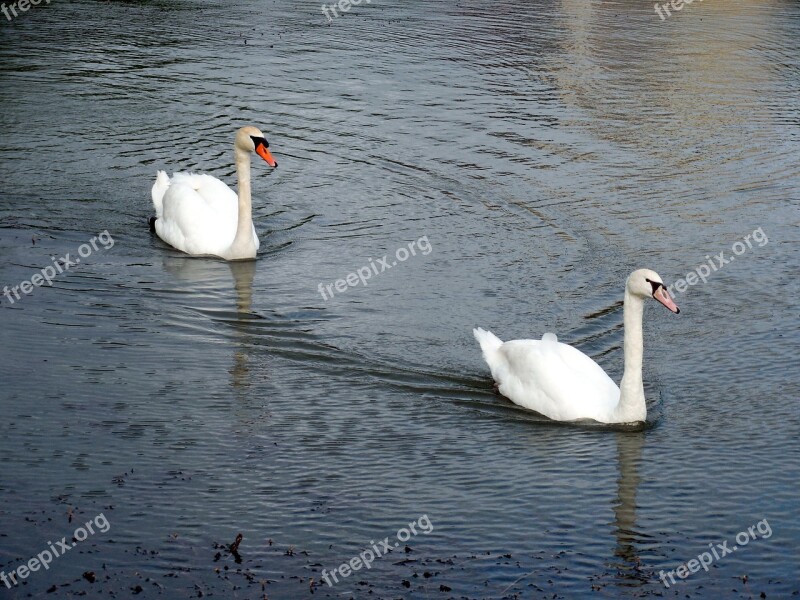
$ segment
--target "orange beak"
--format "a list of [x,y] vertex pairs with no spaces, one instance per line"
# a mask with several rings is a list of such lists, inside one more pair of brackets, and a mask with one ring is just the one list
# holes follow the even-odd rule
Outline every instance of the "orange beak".
[[680,310],[671,298],[669,293],[662,284],[653,294],[653,298],[662,304],[667,308],[674,313],[680,313]]
[[276,161],[270,152],[269,149],[264,146],[264,144],[258,144],[255,149],[257,154],[269,165],[274,168],[278,166]]

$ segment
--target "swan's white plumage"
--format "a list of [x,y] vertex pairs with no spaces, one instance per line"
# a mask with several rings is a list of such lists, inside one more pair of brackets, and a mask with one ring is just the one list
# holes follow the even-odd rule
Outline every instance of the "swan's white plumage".
[[657,273],[648,269],[639,269],[630,274],[626,282],[623,309],[625,367],[620,386],[616,385],[596,362],[575,348],[559,342],[555,334],[547,333],[539,340],[517,340],[504,343],[491,333],[479,328],[473,331],[500,392],[515,403],[558,421],[589,419],[604,423],[629,423],[645,421],[647,413],[642,376],[643,347],[642,326],[644,303],[647,298],[653,298],[674,313],[680,312]]
[[[155,223],[156,232],[160,238],[177,249],[192,255],[210,255],[221,256],[232,244],[236,234],[238,215],[238,198],[236,193],[223,182],[210,175],[178,172],[170,179],[164,171],[159,171],[152,189],[152,197],[157,219]],[[260,244],[253,226],[253,240],[257,250]]]
[[161,216],[163,212],[163,197],[170,185],[170,179],[164,170],[158,170],[156,180],[151,190],[151,195],[157,218]]
[[542,414],[554,420],[567,421],[582,419],[593,419],[600,422],[608,422],[618,404],[620,392],[618,387],[595,361],[575,348],[559,342],[554,334],[546,333],[541,340],[515,340],[504,343],[490,332],[477,328],[473,332],[482,349],[483,355],[499,388],[500,393],[519,405]]

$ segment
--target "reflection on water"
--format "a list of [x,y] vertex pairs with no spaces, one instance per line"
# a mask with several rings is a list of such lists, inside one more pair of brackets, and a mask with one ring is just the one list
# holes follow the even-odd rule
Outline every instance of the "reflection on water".
[[251,312],[253,289],[253,282],[256,266],[256,261],[238,261],[227,263],[234,278],[234,288],[236,295],[237,324],[234,330],[235,349],[234,356],[234,364],[231,369],[231,385],[233,389],[246,388],[249,384],[247,377],[248,373],[246,340],[247,324],[252,316]]
[[636,497],[640,481],[638,470],[645,438],[645,432],[626,433],[620,431],[616,436],[618,447],[618,457],[619,469],[617,502],[614,507],[614,525],[616,529],[616,546],[614,554],[621,562],[610,566],[617,568],[620,578],[619,585],[644,585],[649,581],[651,574],[642,572],[642,564],[637,547],[638,530],[636,524]]
[[[172,597],[203,596],[336,597],[635,597],[665,593],[656,573],[766,517],[776,534],[669,589],[690,597],[788,597],[798,592],[797,417],[797,224],[800,7],[776,0],[743,3],[697,2],[662,23],[649,4],[549,0],[534,7],[515,2],[362,3],[328,25],[316,5],[184,1],[52,4],[0,27],[0,286],[16,284],[106,228],[117,243],[13,306],[0,303],[0,566],[6,573],[70,530],[69,515],[107,514],[113,529],[6,595],[25,598],[105,590],[125,597],[137,585]],[[645,385],[650,422],[639,428],[557,425],[497,397],[470,331],[480,325],[509,340],[553,331],[594,358],[618,382],[622,367],[621,294],[625,277],[636,267],[654,268],[670,283],[760,226],[771,242],[682,294],[680,319],[650,307],[645,314]],[[182,257],[148,234],[149,188],[159,166],[209,172],[232,185],[230,134],[246,123],[258,124],[273,142],[280,169],[253,179],[254,221],[263,245],[257,261],[234,263]],[[322,565],[337,565],[424,513],[437,529],[333,587],[318,586]],[[426,235],[437,251],[326,303],[316,287]],[[241,565],[224,549],[242,532]],[[99,575],[95,585],[79,577],[87,570]]]
[[[195,258],[172,254],[166,254],[163,260],[164,270],[176,280],[187,283],[193,290],[216,285],[225,278],[227,272],[232,278],[232,288],[235,296],[236,317],[230,323],[232,330],[233,364],[229,371],[231,375],[231,388],[235,390],[248,387],[248,325],[254,319],[259,319],[258,315],[252,312],[253,292],[253,283],[256,272],[257,262],[248,260],[226,262],[210,259]],[[220,313],[220,317],[224,314],[224,310]]]

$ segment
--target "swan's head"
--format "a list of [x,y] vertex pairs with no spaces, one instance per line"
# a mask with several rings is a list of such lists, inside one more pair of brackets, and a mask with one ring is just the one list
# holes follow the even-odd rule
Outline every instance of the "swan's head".
[[269,150],[269,145],[263,133],[257,128],[253,126],[241,127],[237,133],[235,144],[236,148],[248,153],[256,153],[272,167],[277,167],[277,163]]
[[632,295],[644,298],[652,297],[674,313],[679,313],[680,310],[672,299],[661,278],[656,272],[648,269],[639,269],[631,274],[628,279],[626,284],[626,288]]

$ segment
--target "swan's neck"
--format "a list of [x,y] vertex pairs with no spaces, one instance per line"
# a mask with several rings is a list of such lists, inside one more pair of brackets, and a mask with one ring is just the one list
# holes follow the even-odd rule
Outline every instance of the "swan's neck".
[[620,397],[618,405],[615,411],[615,421],[620,422],[631,422],[644,421],[646,417],[646,407],[642,377],[643,343],[642,323],[643,319],[644,302],[641,298],[634,296],[626,289],[625,293],[623,313],[624,329],[624,371],[620,387]]
[[252,205],[251,194],[250,154],[236,147],[235,152],[235,159],[238,182],[238,217],[236,233],[233,242],[230,247],[225,258],[232,259],[241,259],[254,258],[257,250],[253,237]]

